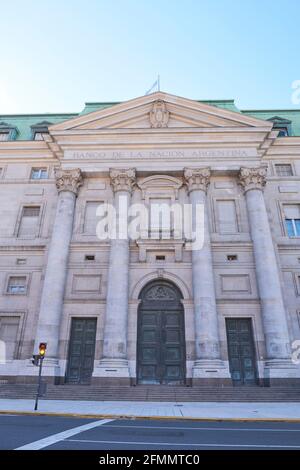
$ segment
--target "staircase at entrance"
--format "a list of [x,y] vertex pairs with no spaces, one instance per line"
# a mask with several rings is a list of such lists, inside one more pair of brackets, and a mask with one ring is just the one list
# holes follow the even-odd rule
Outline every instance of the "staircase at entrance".
[[[192,387],[159,385],[117,386],[111,387],[107,386],[63,385],[48,385],[46,396],[42,398],[47,400],[116,401],[142,401],[165,402],[204,402],[300,402],[300,386],[294,387],[223,387]],[[36,385],[32,384],[0,384],[0,399],[34,399],[36,391]]]

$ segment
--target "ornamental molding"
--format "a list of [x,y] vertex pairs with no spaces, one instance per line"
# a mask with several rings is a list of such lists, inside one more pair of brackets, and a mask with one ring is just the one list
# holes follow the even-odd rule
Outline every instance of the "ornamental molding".
[[209,167],[205,168],[184,168],[184,180],[189,193],[194,190],[201,190],[206,192],[210,182],[211,171]]
[[183,184],[182,180],[171,176],[162,174],[161,175],[152,175],[142,179],[136,185],[142,190],[142,199],[149,203],[149,199],[152,197],[171,197],[172,201],[178,199],[178,192]]
[[145,300],[156,300],[161,301],[159,300],[170,301],[177,300],[177,298],[176,294],[173,289],[167,286],[162,285],[158,285],[150,288],[148,292],[147,292],[145,296]]
[[243,188],[245,192],[249,190],[254,189],[263,190],[265,185],[266,185],[267,167],[263,166],[258,168],[251,168],[241,167],[239,174],[239,183]]
[[55,171],[56,186],[59,193],[63,191],[67,191],[72,192],[77,196],[79,188],[83,183],[83,179],[82,174],[80,169],[64,170],[57,168],[53,171]]
[[150,124],[152,128],[164,128],[168,127],[169,117],[170,113],[167,109],[166,104],[165,102],[161,100],[156,100],[158,101],[155,101],[149,114]]
[[111,169],[110,172],[110,178],[112,187],[114,192],[121,191],[127,191],[131,193],[136,183],[136,172],[135,168],[130,168],[132,169]]

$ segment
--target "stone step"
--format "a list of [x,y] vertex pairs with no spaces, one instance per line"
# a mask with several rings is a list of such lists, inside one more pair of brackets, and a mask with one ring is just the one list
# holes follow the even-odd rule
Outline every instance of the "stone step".
[[[300,388],[296,387],[277,387],[273,388],[255,387],[226,387],[222,388],[206,387],[154,386],[146,386],[141,385],[134,387],[118,386],[120,387],[108,387],[76,385],[48,385],[46,395],[42,398],[52,400],[81,400],[104,401],[153,401],[161,402],[165,401],[178,402],[207,402],[212,401],[223,402],[237,402],[242,401],[259,402],[300,402]],[[0,384],[0,398],[33,399],[36,393],[36,385],[32,384]]]
[[[88,392],[97,393],[129,393],[140,394],[147,393],[158,394],[160,395],[165,393],[167,394],[182,393],[191,394],[200,393],[198,394],[207,393],[225,393],[231,394],[233,393],[238,394],[249,393],[253,394],[276,393],[299,393],[300,390],[289,389],[265,388],[255,388],[251,389],[241,388],[240,389],[236,388],[224,389],[216,388],[211,390],[191,388],[187,389],[183,388],[175,391],[171,390],[146,390],[132,387],[132,388],[125,389],[111,388],[113,389],[98,388],[96,389],[92,387],[87,389],[83,389],[79,386],[74,386],[72,389],[61,386],[54,387],[48,384],[48,390],[57,392],[70,393],[74,392],[77,393],[90,393]],[[0,386],[0,391],[21,390],[26,392],[27,391],[36,390],[36,384],[29,387],[15,385],[10,387]]]

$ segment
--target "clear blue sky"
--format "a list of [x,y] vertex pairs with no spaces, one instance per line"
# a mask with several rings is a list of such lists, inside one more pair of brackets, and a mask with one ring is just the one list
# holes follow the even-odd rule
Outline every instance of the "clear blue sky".
[[293,80],[300,80],[300,0],[84,0],[0,0],[1,6],[0,113],[69,112],[82,110],[85,101],[121,101],[145,94],[160,73],[162,90],[174,94],[196,99],[235,99],[239,108],[300,108],[291,102]]

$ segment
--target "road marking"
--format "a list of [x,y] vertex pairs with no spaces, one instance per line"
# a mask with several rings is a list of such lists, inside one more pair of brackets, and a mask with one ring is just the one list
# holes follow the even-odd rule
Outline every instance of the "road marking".
[[14,450],[38,450],[49,446],[73,436],[80,433],[97,427],[105,424],[109,422],[113,421],[113,419],[105,419],[96,421],[70,429],[36,441],[30,443],[17,448]]
[[183,427],[161,426],[155,426],[125,425],[109,425],[104,428],[125,428],[136,429],[134,428],[141,429],[157,429],[176,430],[209,431],[243,431],[247,432],[249,431],[258,432],[300,432],[300,428],[298,429],[285,429],[263,428],[224,428],[202,427]]
[[91,443],[114,444],[139,445],[167,446],[188,447],[228,447],[233,448],[237,447],[250,448],[257,448],[292,449],[300,449],[300,445],[278,445],[246,444],[224,444],[214,443],[216,444],[208,443],[181,443],[159,442],[145,442],[123,441],[108,441],[88,440],[72,439],[68,439],[64,442],[72,442]]

